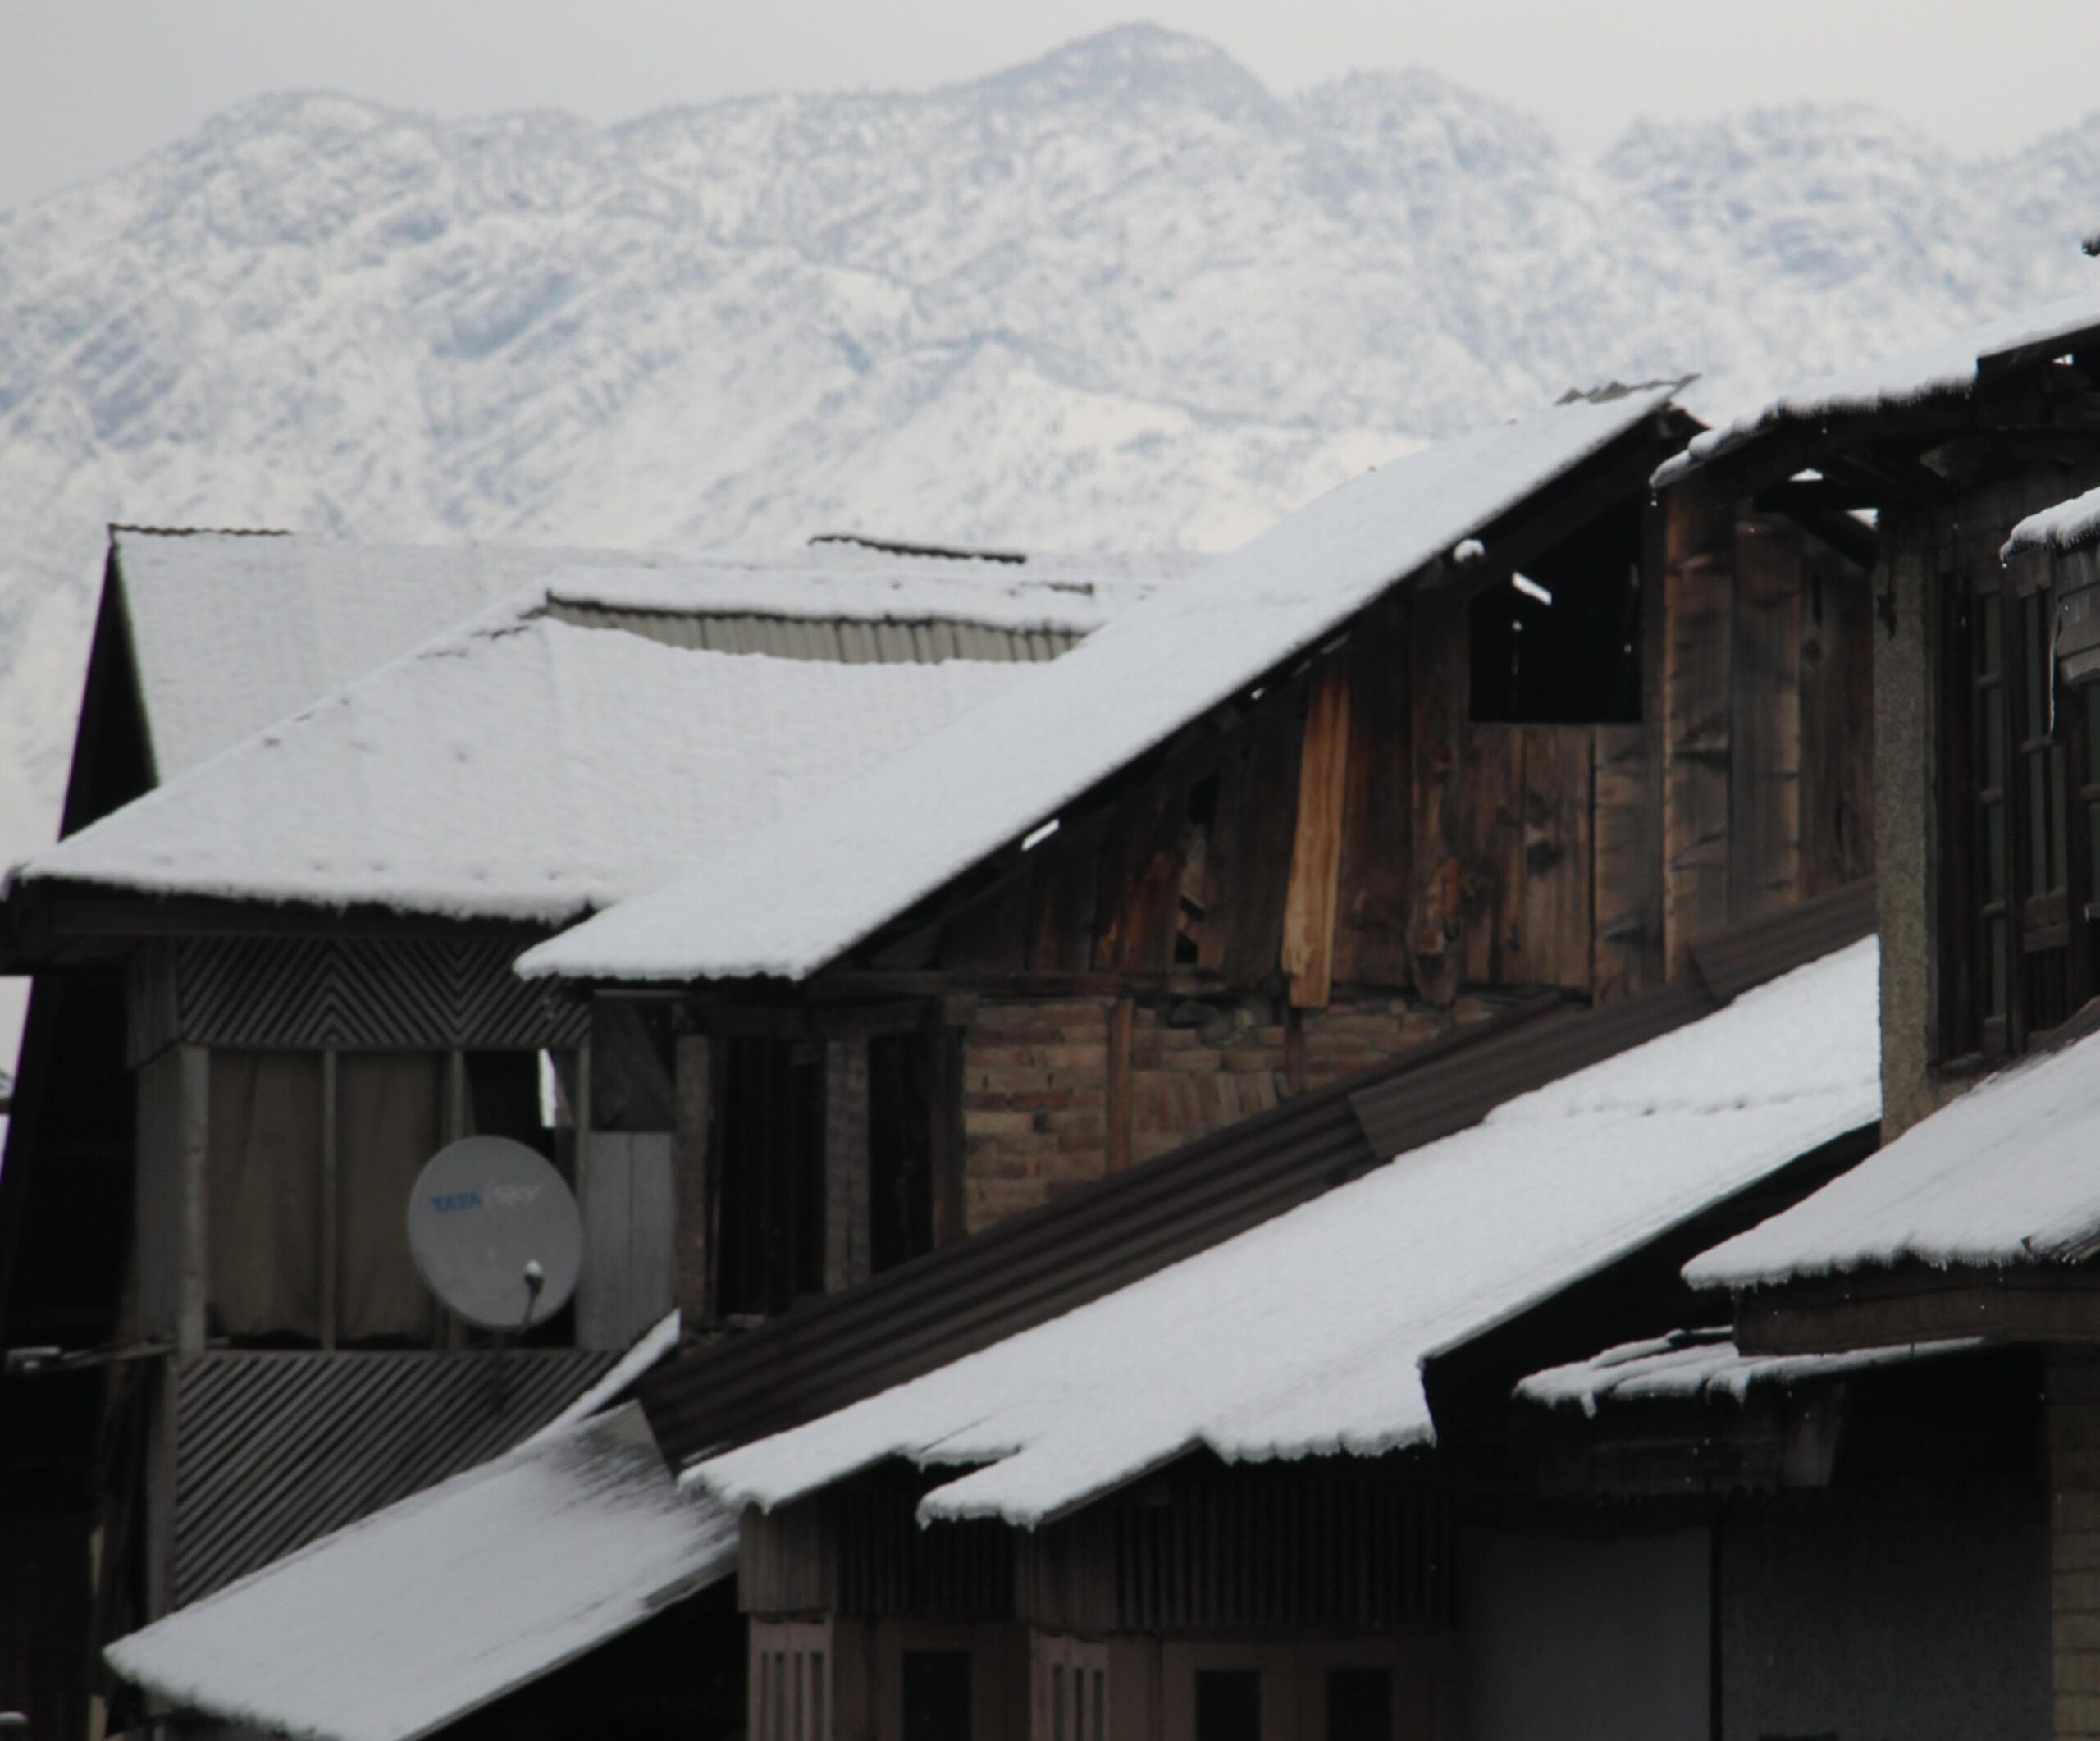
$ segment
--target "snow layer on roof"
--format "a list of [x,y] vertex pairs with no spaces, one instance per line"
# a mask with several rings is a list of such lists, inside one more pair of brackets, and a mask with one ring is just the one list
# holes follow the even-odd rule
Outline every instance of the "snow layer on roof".
[[717,854],[674,882],[528,953],[519,966],[527,975],[671,980],[810,974],[970,866],[1027,834],[1125,764],[1332,632],[1391,584],[1438,557],[1667,403],[1664,387],[1568,404],[1420,451],[1340,487],[1241,549],[1121,615],[1076,648],[959,726],[933,736],[816,808]]
[[2100,542],[2100,487],[2026,517],[2015,525],[2001,551],[2002,560],[2008,561],[2022,554],[2040,551],[2071,552]]
[[558,583],[563,596],[641,609],[971,621],[1001,627],[1060,627],[1083,633],[1193,565],[1189,556],[1034,556],[1020,564],[896,555],[850,545],[827,544],[783,555],[373,545],[308,537],[119,531],[114,538],[158,777],[165,781],[531,585]]
[[1955,335],[1928,347],[1815,379],[1781,395],[1755,412],[1701,432],[1655,474],[1655,485],[1664,487],[1703,464],[1783,425],[1845,414],[1868,413],[1915,404],[1932,398],[1965,393],[1974,387],[1980,363],[2030,345],[2065,340],[2100,327],[2100,292],[2089,291]]
[[179,1705],[290,1735],[342,1741],[402,1741],[427,1734],[591,1649],[735,1569],[737,1519],[703,1500],[679,1495],[636,1404],[520,1447],[339,1531],[107,1647],[107,1659],[120,1675]]
[[1967,1339],[1832,1354],[1798,1355],[1745,1355],[1737,1346],[1728,1329],[1675,1332],[1666,1337],[1621,1345],[1589,1359],[1546,1369],[1522,1380],[1513,1392],[1519,1400],[1550,1408],[1573,1408],[1594,1416],[1600,1401],[1628,1401],[1725,1397],[1742,1401],[1752,1389],[1792,1386],[1980,1347],[1980,1340]]
[[1699,1256],[1685,1270],[1694,1286],[1740,1288],[1915,1259],[1937,1267],[2025,1265],[2076,1255],[2100,1238],[2100,1037],[2096,1035],[1996,1074],[1909,1130],[1854,1169],[1782,1213]]
[[732,1506],[782,1504],[887,1458],[978,1467],[932,1490],[920,1508],[923,1518],[993,1516],[1028,1527],[1198,1447],[1232,1460],[1382,1451],[1433,1438],[1420,1364],[1603,1266],[1805,1152],[1879,1117],[1877,950],[1869,939],[1752,991],[1709,1017],[1500,1106],[1477,1127],[1418,1149],[1285,1215],[1056,1319],[823,1419],[692,1466],[687,1476]]
[[369,903],[444,916],[557,922],[656,885],[696,855],[769,822],[1043,668],[993,662],[853,665],[678,648],[619,630],[581,628],[535,614],[536,592],[448,633],[236,745],[16,867],[15,878],[61,878],[145,892],[275,902]]

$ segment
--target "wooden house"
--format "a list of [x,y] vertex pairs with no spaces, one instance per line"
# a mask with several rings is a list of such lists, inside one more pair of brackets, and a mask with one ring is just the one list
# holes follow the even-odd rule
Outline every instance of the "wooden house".
[[[1872,1148],[1878,1099],[1874,953],[1864,889],[1823,898],[1705,939],[1677,985],[1603,1006],[1556,1005],[1282,1108],[884,1277],[833,1305],[830,1336],[796,1338],[797,1315],[653,1376],[643,1399],[693,1485],[745,1514],[739,1600],[751,1616],[750,1711],[760,1733],[823,1738],[1422,1737],[1682,1734],[1705,1732],[1709,1554],[1685,1517],[1571,1535],[1544,1512],[1505,1425],[1511,1387],[1527,1373],[1682,1316],[1685,1259],[1842,1172]],[[882,1369],[851,1373],[836,1346],[857,1334]]]
[[[1098,1227],[1011,1278],[1032,1286],[992,1314],[944,1310],[946,1343],[882,1344],[871,1301],[922,1297],[927,1277],[994,1274],[1037,1218],[1059,1219],[1068,1195],[1131,1206],[1167,1245],[1225,1238],[1447,1125],[1453,1104],[1404,1102],[1405,1123],[1363,1134],[1345,1084],[1426,1067],[1567,1012],[1596,1014],[1610,1035],[1666,1027],[1726,995],[1712,991],[1694,940],[1862,884],[1869,537],[1809,510],[1792,519],[1695,493],[1659,509],[1646,479],[1694,428],[1664,387],[1607,391],[1444,446],[1367,477],[1235,555],[1155,590],[1136,572],[1107,597],[1084,571],[970,564],[972,599],[850,605],[821,588],[797,608],[719,582],[604,573],[546,580],[233,747],[21,868],[7,907],[11,960],[44,974],[99,977],[135,1073],[140,1239],[107,1305],[112,1345],[149,1355],[130,1429],[180,1474],[182,1383],[240,1361],[437,1359],[441,1323],[395,1333],[423,1346],[349,1348],[340,1287],[354,1268],[317,1211],[252,1236],[213,1216],[278,1212],[244,1188],[228,1205],[210,1181],[221,1053],[260,1051],[299,1130],[362,1047],[433,1060],[428,1120],[384,1146],[403,1186],[431,1142],[477,1121],[489,1052],[546,1056],[545,1103],[515,1090],[501,1103],[570,1168],[583,1200],[587,1275],[564,1344],[538,1351],[582,1382],[668,1305],[711,1345],[652,1410],[658,1436],[680,1458],[714,1399],[746,1433],[807,1413],[1148,1258],[1111,1258]],[[214,1290],[229,1245],[270,1271],[279,1298],[313,1287],[314,1313],[246,1341]],[[144,1592],[103,1635],[219,1587],[184,1583],[180,1504],[139,1509],[167,1521],[119,1564],[142,1569]],[[1163,1181],[1210,1145],[1256,1157],[1243,1186],[1216,1196]],[[778,721],[786,788],[745,793],[728,776],[775,766],[734,736],[755,717]],[[840,619],[904,629],[902,665],[846,666]],[[410,975],[399,1005],[438,1025],[400,1036],[355,1027]],[[778,619],[820,619],[829,651],[782,647]],[[669,642],[706,683],[644,680]],[[760,655],[718,653],[711,622],[736,617]],[[1274,1133],[1312,1127],[1303,1164],[1276,1167]],[[953,628],[999,639],[1002,655],[953,658]],[[486,1010],[523,1024],[507,1042],[471,1031]],[[1566,1067],[1554,1049],[1513,1068],[1527,1082]],[[124,1064],[112,1065],[111,1106],[134,1104]]]
[[2076,1736],[2100,1733],[2100,1606],[2092,1583],[2097,1510],[2094,1252],[2100,1195],[2091,1136],[2100,1107],[2093,998],[2096,802],[2093,504],[2100,462],[2100,299],[2089,295],[1796,394],[1696,442],[1658,478],[1663,491],[1716,483],[1768,500],[1874,508],[1883,542],[1874,578],[1874,745],[1884,1146],[1842,1177],[1691,1261],[1686,1323],[1712,1327],[1619,1347],[1528,1381],[1534,1479],[1577,1516],[1607,1509],[1697,1531],[1714,1558],[1711,1651],[1684,1678],[1708,1688],[1719,1733]]
[[1669,982],[1698,934],[1843,885],[1869,872],[1867,534],[1851,520],[1774,517],[1702,496],[1650,504],[1647,473],[1696,427],[1660,386],[1597,394],[1379,468],[1120,617],[1066,657],[830,796],[524,956],[520,970],[666,1016],[679,1033],[676,1126],[692,1291],[680,1296],[690,1323],[768,1314],[969,1231],[1540,997],[1605,1003]]
[[[6,965],[36,976],[0,1194],[1,1343],[14,1351],[0,1391],[0,1705],[31,1709],[42,1734],[84,1734],[94,1646],[525,1437],[582,1398],[676,1303],[669,1140],[649,1134],[669,1094],[657,1028],[522,984],[511,960],[563,921],[648,884],[723,831],[751,828],[1064,651],[1175,564],[970,562],[829,546],[786,560],[372,547],[285,537],[114,533],[60,844],[11,872],[4,912]],[[591,1260],[572,1307],[496,1365],[422,1287],[406,1249],[404,1195],[424,1158],[450,1137],[474,1131],[511,1135],[552,1157],[579,1194]]]

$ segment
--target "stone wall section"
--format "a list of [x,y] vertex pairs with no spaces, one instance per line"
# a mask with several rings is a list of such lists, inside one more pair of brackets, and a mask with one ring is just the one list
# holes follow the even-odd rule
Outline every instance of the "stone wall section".
[[[1449,1010],[1391,994],[1336,1002],[1326,1010],[1299,1012],[1301,1045],[1294,1049],[1281,999],[1233,998],[1143,1000],[1133,1010],[1128,1071],[1128,1157],[1139,1163],[1274,1106],[1295,1093],[1317,1090],[1491,1016],[1512,997],[1463,994]],[[1105,998],[1055,1002],[983,1002],[975,1008],[963,1040],[963,1117],[966,1222],[971,1232],[1105,1173],[1109,1164],[1113,999]]]

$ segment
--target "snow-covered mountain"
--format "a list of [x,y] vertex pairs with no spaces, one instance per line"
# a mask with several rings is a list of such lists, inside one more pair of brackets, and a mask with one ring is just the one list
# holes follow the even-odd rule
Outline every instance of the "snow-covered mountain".
[[2006,160],[1960,161],[1871,110],[1801,108],[1628,131],[1600,162],[1570,159],[1533,120],[1426,72],[1365,73],[1285,98],[1205,42],[1137,25],[1085,39],[1037,62],[929,93],[764,97],[655,113],[609,130],[550,112],[445,123],[332,94],[276,96],[241,107],[123,173],[0,217],[0,857],[36,844],[55,816],[104,522],[282,526],[384,537],[783,544],[833,528],[1043,546],[1229,545],[1330,483],[1419,439],[1522,409],[1577,384],[1700,368],[1709,405],[2091,280],[2076,243],[2100,214],[2100,117]]

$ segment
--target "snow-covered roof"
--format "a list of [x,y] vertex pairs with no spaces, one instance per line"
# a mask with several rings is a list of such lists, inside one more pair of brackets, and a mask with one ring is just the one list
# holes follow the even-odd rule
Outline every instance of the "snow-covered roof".
[[1242,692],[1281,663],[1317,645],[1391,585],[1445,553],[1669,402],[1669,387],[1571,401],[1514,423],[1487,428],[1420,451],[1344,484],[1240,549],[1121,615],[1026,684],[855,782],[832,801],[728,847],[667,885],[527,953],[521,972],[587,978],[668,980],[809,975],[972,865],[1056,816],[1063,807],[1212,706]]
[[272,902],[371,903],[434,916],[557,922],[655,886],[694,857],[771,821],[1047,666],[975,662],[853,665],[681,649],[616,629],[582,628],[545,615],[546,592],[533,590],[433,640],[263,729],[16,867],[16,880],[62,879],[139,891]]
[[2100,488],[2094,489],[2026,517],[2014,526],[2001,552],[2002,560],[2009,562],[2020,555],[2038,551],[2067,553],[2100,545]]
[[539,1439],[352,1524],[109,1646],[104,1654],[119,1675],[180,1706],[287,1734],[338,1741],[405,1741],[429,1734],[592,1649],[734,1570],[738,1537],[735,1516],[676,1488],[637,1405],[630,1404]]
[[485,546],[389,546],[310,537],[118,529],[112,537],[158,778],[167,780],[531,585],[545,585],[557,601],[636,610],[762,613],[772,615],[956,621],[1086,631],[1191,565],[1188,556],[1036,555],[1020,564],[899,555],[847,544],[825,544],[775,556],[728,551],[643,552]]
[[1594,1416],[1600,1401],[1691,1401],[1721,1396],[1741,1401],[1754,1389],[1783,1388],[1980,1347],[1984,1344],[1972,1338],[1829,1354],[1783,1355],[1745,1355],[1736,1346],[1730,1329],[1673,1332],[1668,1336],[1621,1345],[1583,1360],[1546,1369],[1522,1380],[1514,1391],[1519,1400],[1550,1408],[1570,1408]]
[[2067,348],[2100,330],[2100,291],[2089,291],[1948,337],[1930,346],[1812,380],[1779,395],[1756,411],[1703,432],[1657,471],[1653,482],[1664,487],[1704,464],[1779,427],[1847,414],[1873,413],[1965,394],[1975,386],[1980,368],[1999,358],[2040,345],[2061,343]]
[[1433,1439],[1421,1363],[1587,1276],[1810,1149],[1876,1120],[1879,1107],[1877,952],[1867,939],[1748,992],[1715,1013],[1502,1105],[1472,1129],[1423,1146],[1273,1220],[1052,1320],[828,1417],[691,1466],[686,1476],[730,1505],[778,1506],[892,1456],[931,1467],[969,1465],[925,1496],[922,1518],[993,1516],[1029,1527],[1187,1452],[1204,1447],[1228,1460],[1381,1451]]
[[1694,1286],[1742,1288],[1914,1260],[1936,1266],[2004,1267],[2076,1259],[2100,1241],[2100,1035],[2091,1035],[2048,1054],[2025,1060],[1987,1080],[1904,1132],[1856,1168],[1789,1209],[1701,1254],[1684,1272]]

